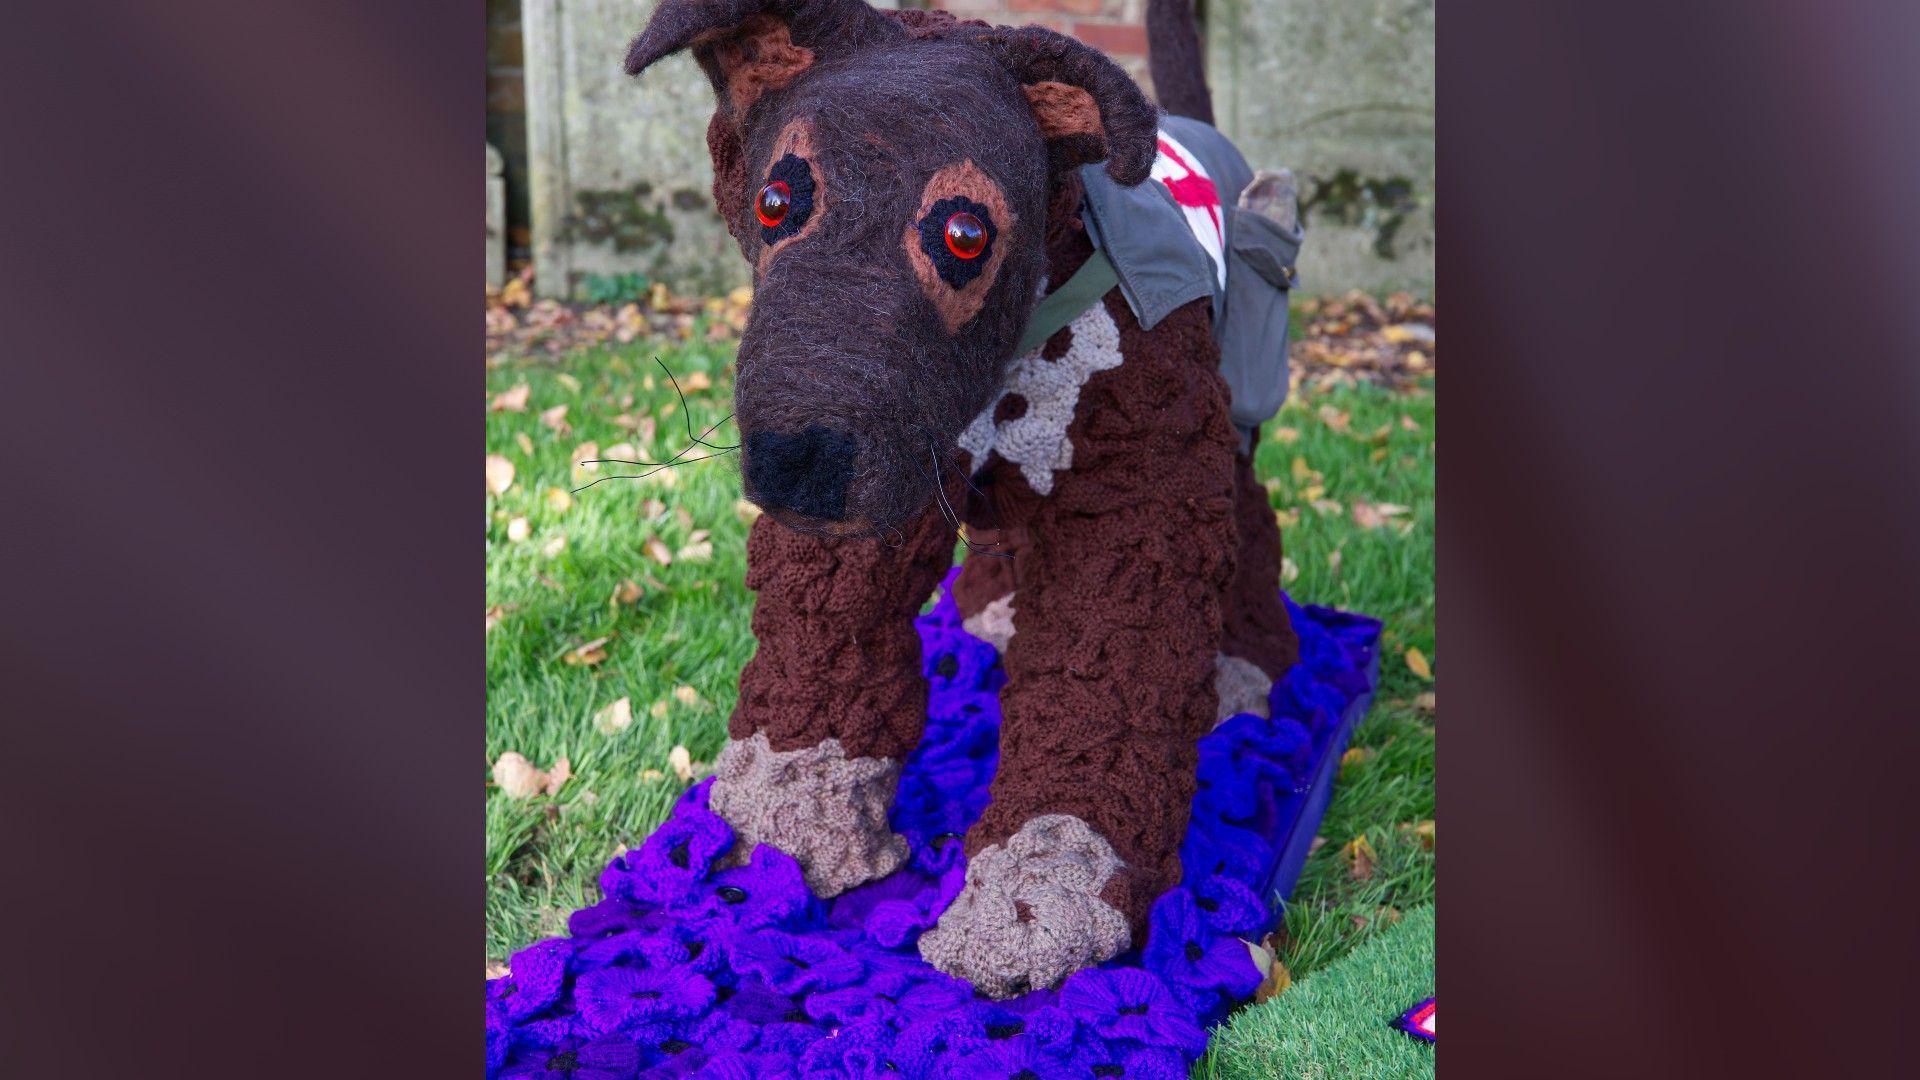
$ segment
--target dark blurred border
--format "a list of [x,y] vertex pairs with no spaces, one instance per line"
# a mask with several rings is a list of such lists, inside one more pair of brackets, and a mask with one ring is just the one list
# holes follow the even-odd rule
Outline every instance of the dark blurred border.
[[[183,3],[68,3],[11,10],[0,44],[0,305],[4,305],[5,614],[0,635],[7,1005],[9,1076],[469,1076],[478,1065],[481,646],[470,479],[478,398],[479,10],[463,3]],[[1441,274],[1448,353],[1440,549],[1446,729],[1441,805],[1450,830],[1440,920],[1450,1019],[1448,1069],[1469,1077],[1855,1075],[1892,1050],[1914,941],[1909,799],[1915,747],[1920,351],[1920,247],[1913,244],[1917,13],[1910,4],[1449,5],[1441,20]]]
[[0,785],[5,840],[5,1076],[476,1076],[481,1063],[482,887],[482,561],[470,472],[481,452],[479,283],[482,11],[472,2],[179,3],[13,4],[0,37],[0,328],[5,596],[0,611],[0,697],[8,761]]
[[1915,950],[1912,824],[1920,558],[1920,246],[1916,246],[1920,6],[1894,3],[1665,3],[1446,5],[1439,31],[1440,301],[1447,352],[1438,544],[1444,730],[1438,802],[1450,836],[1441,879],[1440,955],[1449,1013],[1446,1071],[1472,1077],[1884,1076],[1870,1062],[1891,1060]]

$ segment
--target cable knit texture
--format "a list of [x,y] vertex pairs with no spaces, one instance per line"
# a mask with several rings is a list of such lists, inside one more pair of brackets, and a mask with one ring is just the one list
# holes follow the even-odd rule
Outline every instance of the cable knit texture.
[[736,842],[726,863],[745,866],[756,844],[767,844],[795,858],[803,868],[808,886],[819,896],[832,897],[852,887],[894,872],[907,857],[907,843],[889,827],[888,819],[899,774],[898,760],[847,756],[838,740],[829,738],[816,746],[783,752],[773,750],[764,733],[729,742],[718,759],[710,807],[733,827]]
[[755,521],[749,536],[747,586],[758,594],[751,624],[759,647],[745,668],[728,734],[737,741],[764,731],[773,750],[786,751],[812,747],[829,738],[837,739],[847,757],[902,759],[919,740],[926,710],[927,686],[920,670],[921,645],[911,623],[950,565],[956,533],[931,506],[900,537],[839,539],[800,534],[764,516]]
[[[1299,643],[1285,607],[1278,601],[1274,586],[1280,579],[1282,559],[1282,537],[1265,489],[1255,476],[1251,456],[1236,453],[1233,468],[1237,545],[1234,582],[1222,598],[1223,652],[1252,662],[1275,682],[1299,659]],[[1252,444],[1259,445],[1259,429],[1253,430]]]
[[1052,986],[1079,969],[1108,959],[1125,949],[1131,940],[1126,917],[1099,898],[1104,887],[1123,867],[1112,846],[1076,816],[1056,814],[1031,818],[1002,845],[991,846],[969,860],[966,887],[919,942],[921,956],[942,970],[967,980],[988,997],[1005,998],[1036,988]]

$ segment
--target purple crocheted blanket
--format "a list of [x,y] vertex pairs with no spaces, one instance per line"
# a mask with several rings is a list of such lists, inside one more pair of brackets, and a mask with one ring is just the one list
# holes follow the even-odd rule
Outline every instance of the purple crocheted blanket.
[[1201,740],[1196,799],[1181,855],[1186,877],[1151,908],[1146,945],[1069,978],[1059,987],[996,1003],[921,961],[914,944],[962,887],[965,866],[959,838],[984,809],[996,761],[1001,671],[996,650],[965,633],[950,595],[918,620],[931,692],[924,740],[904,764],[892,824],[911,844],[911,862],[897,873],[824,902],[811,895],[794,860],[762,845],[742,868],[714,868],[733,841],[728,826],[707,808],[708,780],[690,789],[643,847],[615,858],[601,875],[602,901],[570,916],[570,936],[539,942],[511,956],[510,974],[486,984],[487,1077],[593,1080],[639,1077],[798,1077],[1001,1078],[1184,1077],[1206,1046],[1207,1030],[1262,979],[1246,944],[1275,925],[1277,899],[1290,891],[1352,723],[1371,696],[1380,623],[1372,619],[1286,601],[1300,640],[1300,662],[1271,690],[1272,720],[1240,713]]

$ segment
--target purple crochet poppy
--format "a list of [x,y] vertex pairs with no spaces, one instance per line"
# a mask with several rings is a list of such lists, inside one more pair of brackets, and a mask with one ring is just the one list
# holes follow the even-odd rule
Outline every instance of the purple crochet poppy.
[[1204,920],[1191,891],[1183,887],[1166,892],[1150,909],[1148,941],[1142,958],[1147,968],[1163,979],[1171,990],[1199,1015],[1206,1018],[1221,1005],[1221,994],[1233,999],[1248,995],[1259,985],[1261,977],[1244,942],[1235,937],[1218,935]]
[[766,845],[756,845],[746,865],[722,871],[712,876],[701,911],[706,915],[725,920],[744,931],[779,925],[795,928],[817,921],[817,902],[805,883],[803,871],[792,857]]
[[636,851],[631,851],[613,860],[601,876],[601,886],[605,895],[668,906],[690,898],[708,874],[717,858],[732,846],[732,831],[721,818],[706,809],[682,806]]
[[793,1056],[788,1054],[757,1052],[729,1052],[713,1056],[693,1075],[703,1080],[783,1080],[797,1076],[797,1064]]
[[898,1072],[891,1060],[896,1034],[890,1025],[879,1022],[866,1022],[842,1028],[817,1041],[800,1057],[801,1076],[814,1077],[882,1078]]
[[661,970],[627,967],[611,967],[588,972],[576,980],[575,999],[582,1019],[596,1032],[632,1031],[649,1022],[700,1015],[711,1005],[715,994],[714,985],[699,974],[685,970]]
[[1187,1080],[1190,1070],[1187,1060],[1175,1051],[1158,1048],[1129,1047],[1123,1050],[1105,1050],[1088,1054],[1088,1059],[1092,1061],[1092,1072],[1095,1077],[1115,1077],[1127,1080]]
[[1177,1050],[1195,1058],[1205,1050],[1206,1034],[1196,1025],[1187,1007],[1175,998],[1160,979],[1145,971],[1130,969],[1087,969],[1070,976],[1060,989],[1061,1004],[1103,1037]]
[[735,947],[735,965],[739,970],[759,975],[775,991],[791,994],[844,986],[860,978],[865,967],[859,958],[832,941],[821,937],[801,936],[775,931],[761,931],[742,938]]
[[573,952],[572,943],[563,939],[551,939],[534,944],[514,954],[509,961],[511,976],[498,981],[501,985],[497,999],[507,1020],[512,1023],[518,1023],[551,1006],[558,1001],[565,985],[568,962]]
[[1269,921],[1269,916],[1255,890],[1235,878],[1221,874],[1208,874],[1195,880],[1193,875],[1187,875],[1186,884],[1194,894],[1195,904],[1204,920],[1215,933],[1245,937],[1256,937]]
[[529,1050],[519,1055],[499,1073],[500,1080],[626,1080],[633,1077],[641,1061],[640,1052],[630,1040],[618,1035],[591,1040],[570,1038],[557,1045]]
[[1089,1080],[1094,1075],[1089,1065],[1076,1056],[1063,1056],[1047,1051],[1028,1039],[1009,1039],[968,1054],[952,1064],[947,1075],[958,1080]]

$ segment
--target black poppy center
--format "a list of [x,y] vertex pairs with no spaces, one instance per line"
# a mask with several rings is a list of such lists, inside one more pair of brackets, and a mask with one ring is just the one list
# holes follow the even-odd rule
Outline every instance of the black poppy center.
[[568,1050],[555,1055],[546,1061],[546,1069],[551,1072],[571,1073],[577,1070],[579,1066],[576,1051]]
[[1204,955],[1204,951],[1202,947],[1194,942],[1188,942],[1185,947],[1185,955],[1188,961],[1193,962],[1198,962]]
[[736,886],[723,886],[718,889],[718,896],[725,902],[729,904],[741,904],[748,898],[746,891]]
[[1148,1013],[1149,1009],[1148,1005],[1143,1003],[1135,1006],[1123,1007],[1118,1010],[1119,1014],[1124,1015],[1144,1015]]
[[951,678],[958,672],[958,663],[956,657],[951,654],[947,654],[940,657],[936,664],[936,674],[943,678]]
[[[964,196],[956,195],[940,200],[933,205],[919,223],[920,246],[941,279],[955,289],[963,288],[980,276],[989,260],[978,257],[990,253],[997,234],[991,214],[985,206]],[[969,239],[968,248],[974,254],[962,258],[949,245],[948,225],[958,215],[966,215],[976,222],[985,235],[976,246]]]
[[985,1030],[986,1037],[990,1040],[1004,1040],[1024,1033],[1024,1022],[1016,1020],[1008,1023],[988,1025]]

